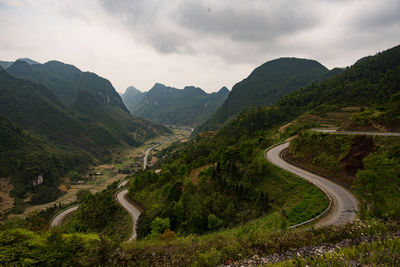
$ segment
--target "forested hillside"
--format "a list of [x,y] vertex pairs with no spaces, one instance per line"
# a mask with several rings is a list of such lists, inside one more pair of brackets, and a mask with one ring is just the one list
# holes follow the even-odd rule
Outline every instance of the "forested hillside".
[[54,93],[65,105],[70,106],[74,103],[79,92],[79,91],[84,90],[90,93],[100,104],[104,105],[119,106],[123,111],[128,111],[123,103],[121,98],[109,81],[90,72],[83,72],[74,66],[57,61],[52,61],[42,64],[36,64],[30,65],[22,60],[18,60],[7,68],[7,72],[18,78],[33,81],[42,84],[54,92]]
[[23,200],[28,192],[32,194],[31,204],[40,204],[55,200],[59,196],[59,192],[57,188],[59,184],[59,177],[73,167],[78,171],[85,168],[92,162],[92,158],[87,152],[75,150],[66,150],[55,146],[48,142],[48,140],[32,134],[13,124],[6,118],[0,117],[0,136],[2,141],[0,144],[1,155],[0,160],[0,178],[10,177],[13,186],[12,195],[15,205],[13,211],[17,213],[23,211]]
[[[78,172],[88,167],[89,163],[106,161],[112,159],[112,153],[119,151],[125,146],[137,146],[149,138],[162,134],[169,134],[169,130],[163,126],[154,124],[139,118],[132,116],[118,106],[112,105],[102,105],[87,91],[80,91],[78,98],[71,109],[65,106],[51,90],[41,84],[16,78],[0,69],[0,115],[8,119],[19,127],[31,133],[36,138],[31,138],[32,142],[28,147],[17,134],[18,148],[7,147],[7,141],[14,142],[10,139],[4,139],[4,146],[1,152],[1,158],[6,161],[5,168],[0,175],[0,177],[11,177],[11,182],[14,186],[12,194],[16,199],[16,203],[27,195],[25,193],[34,193],[31,203],[35,204],[51,201],[57,198],[59,194],[58,188],[59,178],[72,168]],[[32,187],[38,176],[43,177],[43,185]],[[6,137],[11,138],[12,134]]]
[[282,58],[270,61],[258,67],[245,79],[235,85],[232,90],[227,99],[215,113],[210,118],[207,122],[196,130],[198,132],[218,129],[235,117],[246,108],[257,106],[270,106],[275,104],[281,97],[308,85],[313,82],[317,82],[328,76],[329,72],[324,66],[317,62],[312,60],[293,58]]

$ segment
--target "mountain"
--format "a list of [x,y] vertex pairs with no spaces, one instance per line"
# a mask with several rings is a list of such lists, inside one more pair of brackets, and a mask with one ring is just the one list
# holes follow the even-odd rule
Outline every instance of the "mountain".
[[243,110],[248,107],[257,106],[269,106],[274,104],[283,96],[310,84],[322,80],[327,73],[329,73],[328,69],[316,61],[307,59],[289,58],[280,58],[268,62],[258,67],[245,79],[233,86],[232,90],[228,97],[225,101],[205,124],[195,130],[200,131],[214,130],[219,128],[235,117]]
[[218,92],[208,94],[201,89],[193,86],[188,86],[183,89],[168,87],[157,82],[150,91],[141,94],[137,93],[134,98],[138,102],[137,97],[142,98],[139,104],[133,105],[126,104],[132,107],[131,113],[159,123],[188,126],[195,126],[205,121],[218,107],[226,98],[230,91],[225,87],[221,88]]
[[74,66],[57,61],[50,61],[46,63],[29,65],[25,60],[18,60],[7,68],[7,72],[16,77],[21,79],[33,81],[44,85],[53,91],[56,96],[67,106],[72,106],[78,95],[79,91],[84,90],[89,92],[97,101],[103,105],[117,106],[128,113],[128,111],[123,103],[121,98],[109,81],[91,72],[83,72]]
[[122,99],[128,110],[133,114],[136,109],[140,104],[142,100],[146,93],[144,92],[139,91],[139,90],[132,86],[129,86],[125,91],[123,95],[122,94]]
[[[55,189],[60,176],[70,169],[78,170],[87,168],[88,164],[98,161],[110,160],[113,152],[127,146],[135,146],[154,136],[161,134],[167,134],[171,131],[160,125],[157,125],[131,115],[117,106],[102,104],[87,91],[79,91],[77,99],[71,108],[65,106],[51,90],[41,84],[16,78],[12,76],[4,70],[0,70],[0,116],[6,118],[32,136],[38,136],[32,139],[32,147],[37,143],[42,152],[31,155],[31,151],[26,151],[26,157],[16,158],[6,167],[15,170],[22,170],[13,172],[5,171],[0,177],[11,176],[11,180],[18,193],[13,192],[22,198],[29,188],[32,188],[32,182],[39,174],[45,180],[53,181],[47,184],[46,192],[56,197]],[[6,149],[1,151],[1,156],[4,160],[5,155],[14,155],[14,151]],[[44,159],[40,164],[36,164],[40,159]],[[12,128],[5,123],[5,127]],[[21,149],[25,146],[21,145]]]
[[54,200],[59,196],[59,192],[57,188],[59,184],[59,177],[67,171],[69,166],[74,166],[76,170],[92,162],[86,153],[74,153],[55,146],[47,140],[29,132],[14,124],[5,117],[0,116],[0,138],[2,141],[0,144],[1,157],[0,158],[0,177],[11,177],[11,182],[14,188],[12,192],[15,199],[15,205],[14,209],[19,209],[19,203],[21,199],[25,197],[25,193],[28,192],[34,193],[30,201],[34,204],[39,204]]
[[0,61],[0,67],[4,69],[5,69],[12,65],[13,63],[14,62],[4,61]]
[[[120,96],[109,81],[90,72],[82,72],[75,66],[56,61],[50,61],[44,64],[38,64],[30,65],[22,60],[18,60],[7,69],[7,72],[18,78],[42,84],[51,90],[54,95],[60,99],[63,106],[71,112],[75,111],[74,118],[82,122],[87,123],[87,127],[91,127],[95,135],[99,137],[99,141],[102,145],[109,143],[123,145],[121,144],[137,145],[143,142],[148,138],[161,133],[170,133],[167,128],[146,121],[135,116],[131,116],[124,104]],[[107,132],[103,137],[107,136],[111,138],[101,138],[96,127],[99,127]]]
[[[0,61],[0,67],[3,67],[1,68],[6,69],[11,66],[14,62],[10,61]],[[40,64],[40,63],[28,58],[21,58],[17,60],[23,61],[29,64],[30,65],[36,64]]]

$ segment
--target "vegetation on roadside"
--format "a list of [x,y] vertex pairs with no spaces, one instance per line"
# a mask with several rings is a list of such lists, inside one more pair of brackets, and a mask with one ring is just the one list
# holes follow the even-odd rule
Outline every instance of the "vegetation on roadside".
[[304,132],[291,142],[288,155],[286,154],[287,159],[323,175],[335,179],[354,191],[361,200],[361,213],[362,217],[385,217],[400,218],[400,207],[398,204],[400,200],[400,172],[399,168],[400,164],[400,138],[395,136],[377,136],[373,137],[336,134],[331,134],[312,132]]
[[81,201],[78,209],[69,219],[67,223],[61,226],[62,230],[67,233],[72,233],[76,232],[85,233],[100,233],[107,236],[113,240],[120,242],[128,237],[131,232],[132,226],[132,220],[127,211],[116,202],[115,195],[118,190],[118,182],[115,182],[110,185],[104,190],[95,194],[82,192]]
[[400,252],[400,238],[398,237],[391,239],[389,236],[380,240],[371,242],[371,241],[356,245],[340,249],[340,250],[320,255],[302,258],[297,256],[295,259],[274,264],[266,264],[265,266],[277,267],[282,266],[288,267],[291,266],[346,266],[350,265],[373,266],[396,266],[399,264]]

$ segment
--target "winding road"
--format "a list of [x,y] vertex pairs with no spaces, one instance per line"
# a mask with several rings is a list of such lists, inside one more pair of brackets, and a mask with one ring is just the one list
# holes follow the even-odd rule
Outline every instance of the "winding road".
[[133,222],[132,227],[132,231],[131,235],[128,240],[129,241],[130,241],[136,238],[136,223],[140,215],[140,210],[130,203],[126,198],[127,192],[128,194],[128,189],[124,189],[116,195],[116,197],[121,206],[127,210],[131,217]]
[[280,144],[265,152],[265,158],[272,163],[312,183],[328,194],[332,201],[332,209],[328,216],[317,223],[318,226],[333,225],[342,225],[355,219],[358,208],[358,202],[354,195],[341,186],[327,179],[294,166],[282,159],[281,154],[289,146],[289,142]]
[[[132,227],[133,227],[131,236],[129,237],[128,242],[137,237],[136,236],[136,222],[140,214],[140,210],[133,205],[128,201],[126,200],[126,196],[129,190],[127,189],[121,191],[116,195],[116,199],[123,208],[127,210],[130,215],[132,219],[133,223]],[[55,227],[60,225],[67,215],[77,210],[80,205],[76,205],[64,210],[57,214],[51,219],[50,224],[51,227]],[[172,140],[181,138],[184,135],[177,135],[179,136],[170,137],[151,147],[146,150],[144,160],[144,170],[147,166],[147,160],[151,150],[167,142]],[[127,185],[128,181],[129,180],[125,180],[118,185],[118,188],[122,188]]]
[[67,215],[77,210],[79,206],[77,205],[72,207],[71,207],[59,213],[51,220],[50,225],[52,227],[53,227],[57,226],[61,224],[63,220],[66,216]]

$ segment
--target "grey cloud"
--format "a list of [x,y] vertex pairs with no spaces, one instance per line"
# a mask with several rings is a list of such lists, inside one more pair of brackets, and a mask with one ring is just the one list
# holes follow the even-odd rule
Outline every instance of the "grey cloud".
[[400,1],[396,0],[390,0],[380,4],[372,4],[368,10],[362,10],[355,15],[352,20],[354,22],[356,30],[370,30],[382,28],[387,27],[396,26],[396,25],[400,27]]
[[[142,38],[161,53],[212,53],[213,48],[204,43],[210,40],[210,44],[219,39],[220,41],[227,40],[237,42],[239,46],[242,43],[253,43],[272,42],[280,36],[310,28],[318,23],[319,17],[310,12],[310,6],[298,1],[239,1],[235,0],[203,1],[173,1],[139,0],[135,1],[119,0],[115,1],[99,0],[106,11],[120,19],[136,38]],[[218,50],[218,43],[214,49]]]
[[272,40],[278,36],[289,34],[294,32],[312,27],[318,23],[319,17],[314,14],[309,12],[310,8],[306,5],[300,4],[296,1],[280,1],[278,6],[275,1],[234,1],[223,0],[219,1],[209,1],[209,3],[196,1],[183,2],[179,14],[181,15],[178,21],[185,27],[193,31],[204,34],[227,37],[233,41],[246,42],[262,42]]
[[[355,46],[367,46],[376,44],[373,38],[377,36],[382,36],[383,28],[399,25],[400,17],[400,2],[396,0],[375,1],[369,0],[362,1],[356,0],[271,0],[267,1],[259,0],[206,0],[202,1],[194,0],[137,0],[133,1],[125,0],[99,0],[105,11],[119,19],[134,38],[149,45],[162,54],[194,54],[210,55],[220,58],[226,62],[248,63],[273,55],[287,55],[296,51],[301,55],[310,55],[318,50],[320,54],[327,49],[328,41],[322,39],[326,37],[335,45],[351,49]],[[338,14],[341,20],[335,20]],[[307,47],[300,43],[307,42]],[[397,38],[392,37],[390,42]],[[308,40],[303,40],[304,35]]]

